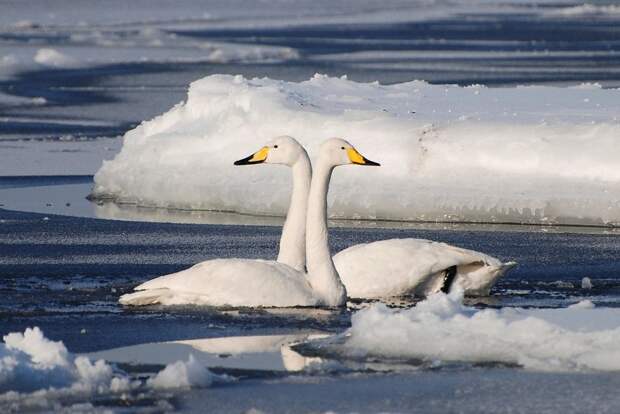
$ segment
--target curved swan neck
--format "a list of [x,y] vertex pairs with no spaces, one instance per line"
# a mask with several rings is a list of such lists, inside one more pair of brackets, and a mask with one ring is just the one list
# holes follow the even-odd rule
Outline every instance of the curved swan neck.
[[312,173],[312,167],[307,153],[303,151],[297,160],[292,166],[293,187],[288,210],[279,245],[279,253],[276,261],[286,264],[299,271],[305,272],[306,260],[306,214],[308,202],[308,195],[310,188]]
[[328,243],[327,208],[327,195],[331,176],[334,166],[327,163],[320,156],[311,181],[306,224],[306,249],[308,273],[308,280],[314,290],[323,300],[326,306],[340,306],[346,304],[346,290],[339,277],[334,265]]

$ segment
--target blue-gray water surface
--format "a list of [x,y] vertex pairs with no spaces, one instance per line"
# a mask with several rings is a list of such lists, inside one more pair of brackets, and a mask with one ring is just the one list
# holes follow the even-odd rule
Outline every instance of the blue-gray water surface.
[[[124,308],[117,303],[118,297],[142,281],[191,266],[200,261],[218,257],[275,258],[280,229],[276,226],[184,224],[109,220],[25,212],[0,209],[0,335],[38,325],[50,339],[63,341],[71,352],[92,352],[133,345],[185,339],[284,334],[313,331],[338,334],[350,326],[351,314],[367,303],[351,302],[345,310],[279,309],[217,309],[195,306]],[[501,366],[476,367],[458,365],[399,372],[333,372],[285,373],[260,370],[215,370],[239,378],[236,383],[177,393],[151,393],[121,397],[96,397],[90,400],[97,407],[132,412],[141,410],[199,412],[244,412],[255,407],[265,412],[376,411],[413,412],[613,412],[620,407],[620,401],[612,391],[620,379],[616,374],[579,373],[575,374],[539,373]],[[465,229],[434,230],[414,228],[337,227],[330,231],[331,250],[337,251],[352,244],[393,237],[416,237],[438,240],[489,253],[505,260],[516,260],[519,265],[496,284],[490,297],[467,299],[468,304],[480,307],[564,307],[588,298],[598,306],[617,307],[620,301],[620,236],[601,229],[527,229],[516,227],[494,230],[472,227]],[[38,192],[43,187],[85,181],[91,177],[22,177],[0,179],[0,189],[23,188]],[[138,376],[148,367],[120,366]],[[391,306],[413,306],[413,301],[397,300]],[[593,287],[581,287],[584,276],[590,278]]]
[[[61,339],[74,351],[84,352],[150,341],[227,335],[248,332],[276,333],[291,328],[305,328],[332,331],[341,330],[349,325],[350,310],[325,311],[318,315],[300,310],[289,313],[247,309],[226,311],[195,307],[127,309],[116,304],[119,296],[141,282],[157,276],[181,270],[201,261],[221,257],[274,258],[281,229],[276,226],[185,224],[122,221],[20,212],[1,209],[0,214],[0,290],[3,294],[0,310],[0,335],[38,325],[53,339]],[[601,306],[619,306],[620,299],[620,237],[593,229],[591,234],[584,229],[579,233],[566,232],[562,229],[529,231],[485,230],[474,227],[466,229],[434,230],[410,228],[332,228],[330,236],[331,249],[336,252],[353,244],[396,237],[411,237],[437,240],[488,253],[505,261],[514,260],[520,264],[495,285],[491,297],[469,300],[480,306],[563,307],[587,298]],[[28,182],[51,185],[72,181],[67,177],[3,179],[11,186],[28,186]],[[592,281],[592,289],[582,289],[582,280],[587,277]]]

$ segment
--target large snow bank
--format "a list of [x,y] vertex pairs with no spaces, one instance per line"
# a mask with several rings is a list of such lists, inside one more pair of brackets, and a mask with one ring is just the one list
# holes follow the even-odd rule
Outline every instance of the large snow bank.
[[178,361],[168,365],[144,384],[139,380],[133,379],[123,371],[116,369],[105,361],[101,359],[94,362],[84,356],[76,356],[70,353],[62,342],[57,342],[47,339],[38,327],[26,329],[23,333],[11,333],[3,337],[4,343],[0,343],[0,410],[25,406],[48,406],[52,400],[71,396],[73,399],[86,398],[96,395],[124,393],[133,390],[143,390],[147,388],[176,388],[205,387],[211,385],[217,377],[205,367],[190,357],[188,361]]
[[605,90],[594,84],[575,88],[535,87],[497,88],[432,85],[419,81],[385,86],[317,75],[301,83],[214,74],[190,84],[187,101],[125,134],[123,148],[113,161],[105,161],[95,177],[94,194],[121,202],[175,208],[221,210],[255,214],[284,214],[290,189],[290,171],[272,166],[233,167],[232,162],[258,149],[267,139],[284,134],[295,136],[314,154],[320,141],[337,135],[349,139],[363,154],[382,163],[382,168],[370,169],[351,167],[336,170],[330,197],[330,213],[336,217],[408,220],[445,220],[596,224],[620,224],[620,90]]
[[591,303],[585,302],[567,309],[542,309],[530,310],[506,308],[501,310],[477,310],[461,305],[461,291],[448,295],[438,293],[409,310],[401,311],[389,309],[384,305],[374,305],[355,314],[343,348],[347,354],[420,359],[428,361],[440,360],[447,361],[494,362],[517,364],[529,369],[559,371],[583,370],[620,371],[620,310],[609,308],[594,308]]

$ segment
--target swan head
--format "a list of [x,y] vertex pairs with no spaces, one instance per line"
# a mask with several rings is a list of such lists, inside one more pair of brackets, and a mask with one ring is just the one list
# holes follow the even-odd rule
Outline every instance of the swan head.
[[343,139],[339,138],[330,138],[322,143],[320,149],[320,157],[327,160],[330,164],[334,166],[356,164],[354,165],[376,166],[380,166],[380,164],[366,158],[357,151],[350,143]]
[[270,164],[278,164],[292,166],[302,157],[307,157],[307,153],[301,144],[296,140],[289,136],[279,136],[267,142],[261,149],[245,158],[235,161],[233,165],[249,165],[265,163]]

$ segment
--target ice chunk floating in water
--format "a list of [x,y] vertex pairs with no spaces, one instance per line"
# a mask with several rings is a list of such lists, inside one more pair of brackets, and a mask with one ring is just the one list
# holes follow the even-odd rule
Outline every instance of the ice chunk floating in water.
[[62,342],[57,342],[47,339],[38,327],[26,329],[24,333],[11,333],[3,337],[4,343],[0,343],[0,412],[19,412],[21,407],[53,407],[56,411],[59,406],[54,404],[54,400],[67,398],[71,401],[87,400],[97,395],[119,394],[134,391],[143,392],[149,389],[203,387],[209,386],[220,378],[210,372],[206,367],[190,357],[188,361],[178,361],[169,364],[162,370],[144,383],[115,368],[102,359],[94,362],[86,356],[76,356],[70,353]]
[[115,374],[110,366],[102,360],[93,363],[86,357],[75,357],[70,354],[62,342],[54,342],[44,337],[40,329],[36,328],[27,328],[24,333],[10,333],[4,337],[4,344],[0,344],[0,397],[6,391],[29,392],[41,389],[69,387],[80,393],[117,392],[130,389],[129,378]]
[[249,80],[240,76],[212,75],[190,84],[187,101],[126,133],[122,150],[113,161],[105,161],[95,177],[94,195],[147,206],[234,211],[253,214],[284,214],[288,203],[290,172],[283,168],[235,168],[231,163],[272,137],[285,134],[297,137],[313,156],[319,143],[331,135],[348,138],[364,153],[377,159],[384,167],[362,174],[350,168],[335,173],[330,199],[330,212],[335,217],[381,219],[620,225],[620,170],[618,166],[620,127],[620,90],[606,90],[592,84],[573,88],[539,87],[494,88],[433,85],[418,81],[392,85],[362,83],[319,75],[300,83],[273,80],[266,78]]
[[346,342],[336,347],[337,351],[350,356],[370,355],[374,357],[473,362],[494,362],[516,364],[529,369],[551,371],[591,370],[602,371],[620,371],[620,308],[595,308],[590,301],[563,309],[542,309],[528,310],[512,308],[478,310],[462,306],[460,291],[449,295],[437,294],[420,303],[416,307],[402,311],[389,309],[384,305],[374,305],[355,314],[352,319],[352,326],[343,337]]

